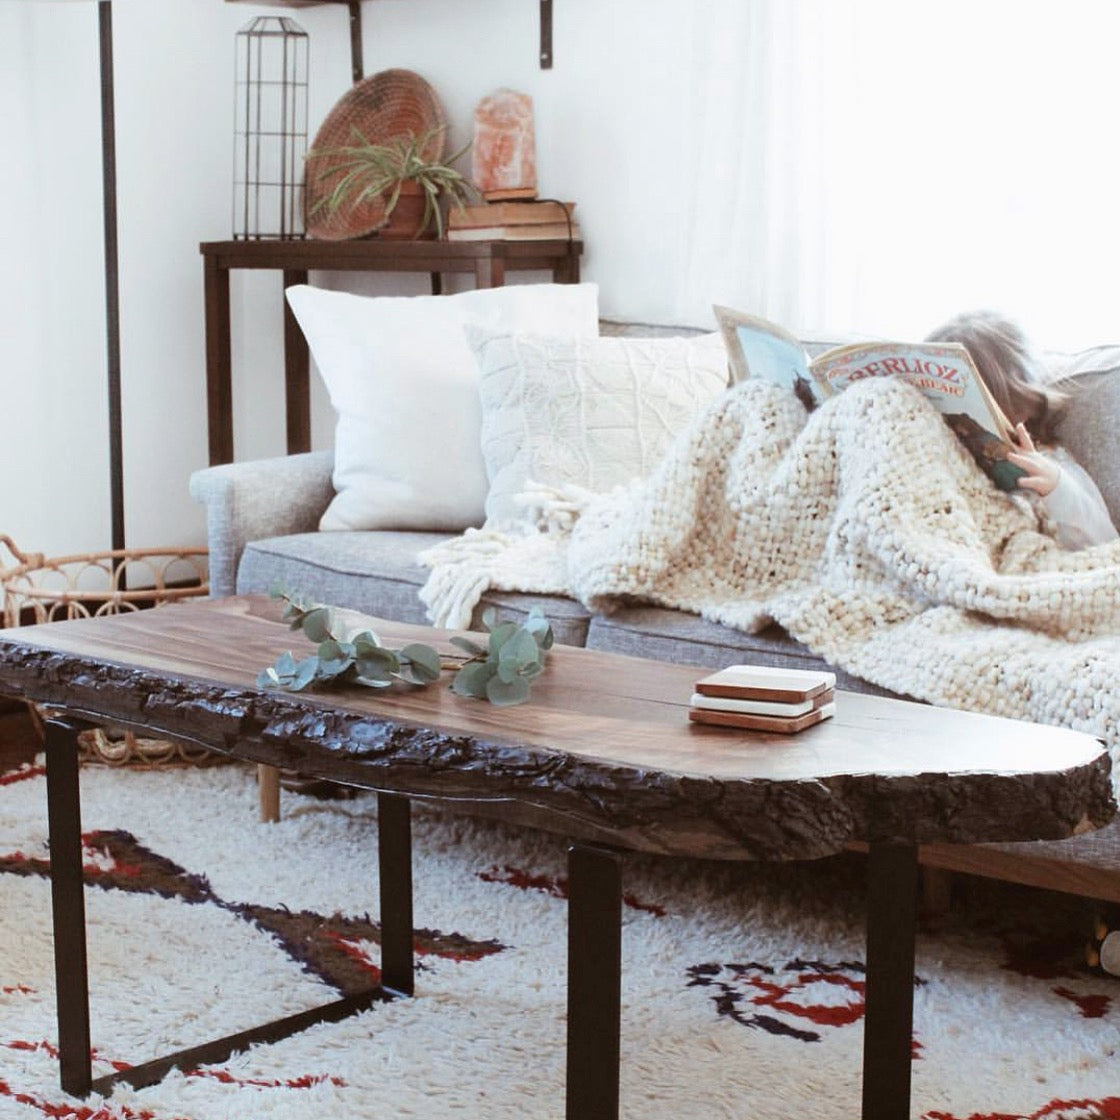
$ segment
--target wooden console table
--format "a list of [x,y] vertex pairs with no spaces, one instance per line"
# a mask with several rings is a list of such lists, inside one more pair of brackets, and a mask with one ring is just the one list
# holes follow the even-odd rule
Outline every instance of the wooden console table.
[[[578,283],[581,242],[561,240],[514,242],[378,241],[246,240],[201,243],[200,250],[204,259],[208,440],[210,465],[233,461],[232,378],[229,273],[235,269],[280,270],[284,287],[307,282],[309,270],[385,272],[428,272],[431,277],[433,295],[442,292],[442,273],[473,273],[478,288],[503,286],[507,271],[547,270],[558,283]],[[309,352],[301,331],[285,302],[284,319],[286,425],[287,451],[294,454],[310,450]]]

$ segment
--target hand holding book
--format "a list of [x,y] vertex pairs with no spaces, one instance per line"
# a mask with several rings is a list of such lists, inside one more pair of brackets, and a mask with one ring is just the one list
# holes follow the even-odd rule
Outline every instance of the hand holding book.
[[1016,427],[1017,445],[1019,451],[1008,452],[1008,459],[1025,472],[1025,476],[1018,480],[1019,488],[1031,490],[1045,498],[1056,488],[1062,473],[1061,466],[1052,459],[1038,451],[1024,424],[1020,422]]

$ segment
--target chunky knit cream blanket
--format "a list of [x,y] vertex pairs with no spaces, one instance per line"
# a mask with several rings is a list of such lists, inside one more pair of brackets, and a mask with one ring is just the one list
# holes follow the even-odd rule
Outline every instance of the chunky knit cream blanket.
[[605,496],[552,494],[539,503],[546,523],[520,537],[475,530],[420,557],[434,568],[422,594],[437,624],[463,628],[484,589],[568,593],[597,611],[637,601],[695,612],[707,619],[750,631],[775,621],[825,660],[875,684],[932,703],[1069,726],[1098,735],[1113,747],[1120,741],[1120,542],[1068,553],[1044,533],[1028,501],[996,491],[923,397],[904,385],[877,381],[854,387],[809,416],[790,393],[749,380],[722,396],[684,432],[654,475]]

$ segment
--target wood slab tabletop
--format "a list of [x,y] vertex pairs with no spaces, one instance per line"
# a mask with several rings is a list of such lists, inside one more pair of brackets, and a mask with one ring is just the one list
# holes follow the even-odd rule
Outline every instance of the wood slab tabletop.
[[[1104,825],[1114,814],[1107,753],[1095,737],[1060,728],[838,691],[836,717],[793,736],[697,725],[687,715],[694,683],[709,670],[562,646],[555,646],[527,704],[503,709],[450,692],[450,674],[429,689],[350,687],[294,693],[258,688],[257,673],[290,648],[298,659],[314,650],[301,633],[290,633],[275,602],[251,596],[185,604],[108,618],[56,623],[0,632],[0,692],[64,708],[74,715],[127,724],[262,762],[365,787],[431,798],[509,803],[505,815],[520,822],[633,849],[734,859],[814,858],[840,851],[850,840],[963,843],[1062,838]],[[373,619],[368,623],[390,647],[420,640],[450,654],[450,632]]]

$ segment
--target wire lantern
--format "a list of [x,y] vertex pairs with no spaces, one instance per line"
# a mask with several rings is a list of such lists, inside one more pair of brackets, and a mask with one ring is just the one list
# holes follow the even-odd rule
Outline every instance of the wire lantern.
[[233,226],[234,239],[287,239],[304,237],[303,211],[304,169],[307,146],[308,97],[308,35],[292,18],[264,16],[253,19],[236,34]]

